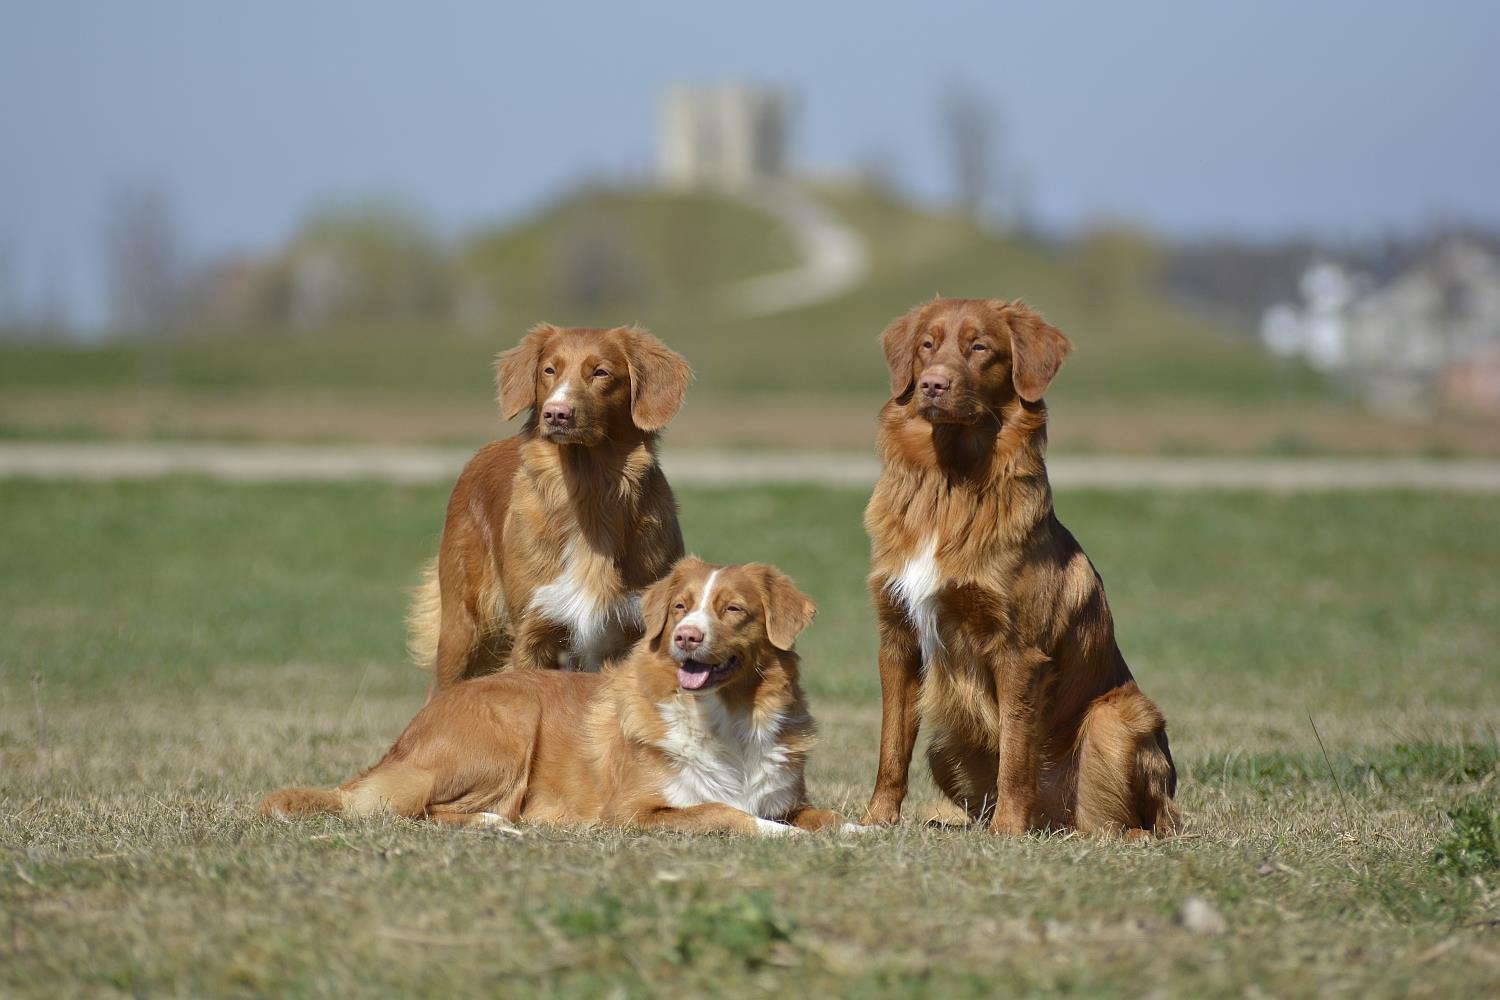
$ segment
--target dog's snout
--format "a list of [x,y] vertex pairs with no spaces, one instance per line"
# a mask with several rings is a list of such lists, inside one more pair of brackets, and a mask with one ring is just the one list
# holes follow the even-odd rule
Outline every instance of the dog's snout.
[[673,642],[676,647],[688,653],[695,651],[703,643],[704,637],[702,629],[693,625],[681,625],[674,631]]
[[558,427],[565,426],[572,420],[574,412],[572,405],[562,402],[547,402],[542,409],[542,419],[545,424]]
[[947,369],[940,367],[934,367],[928,369],[921,374],[918,384],[919,389],[923,396],[930,398],[936,398],[943,395],[949,391],[952,385],[952,375]]

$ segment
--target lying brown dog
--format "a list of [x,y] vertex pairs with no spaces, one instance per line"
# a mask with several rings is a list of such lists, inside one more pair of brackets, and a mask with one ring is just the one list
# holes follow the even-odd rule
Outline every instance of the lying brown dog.
[[464,468],[450,496],[438,557],[428,568],[408,621],[412,659],[433,672],[432,691],[503,667],[597,669],[606,661],[623,655],[640,635],[639,592],[663,576],[684,551],[674,497],[655,459],[657,434],[679,410],[692,373],[685,360],[643,329],[573,329],[541,324],[497,360],[500,405],[506,420],[529,408],[530,416],[519,435],[483,447]]
[[644,594],[645,636],[623,663],[600,674],[516,671],[458,683],[430,699],[377,766],[333,790],[290,788],[271,794],[260,805],[264,815],[287,819],[323,813],[363,816],[383,812],[462,825],[522,820],[547,823],[624,825],[698,833],[780,834],[841,824],[838,814],[808,807],[803,772],[814,738],[814,727],[799,685],[799,661],[792,644],[816,613],[813,603],[780,572],[765,565],[713,566],[689,557]]
[[920,306],[894,322],[882,335],[893,397],[882,410],[878,441],[885,468],[866,511],[866,526],[872,540],[872,589],[879,624],[882,721],[878,776],[863,823],[898,822],[920,718],[931,729],[929,764],[940,790],[995,833],[1020,834],[1039,826],[1073,827],[1085,832],[1133,836],[1168,833],[1176,826],[1175,775],[1162,714],[1137,686],[1118,648],[1101,580],[1076,541],[1055,517],[1044,462],[1046,410],[1041,397],[1072,346],[1064,335],[1019,301],[943,299]]

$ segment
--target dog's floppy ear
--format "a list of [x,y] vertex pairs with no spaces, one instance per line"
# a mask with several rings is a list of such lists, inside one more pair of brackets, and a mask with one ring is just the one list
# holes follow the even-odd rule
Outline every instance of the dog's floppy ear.
[[645,640],[653,651],[659,650],[661,638],[665,630],[672,597],[679,587],[684,570],[702,564],[695,556],[685,556],[676,563],[663,578],[645,589],[641,601],[641,609]]
[[536,369],[546,341],[557,329],[550,324],[541,323],[531,329],[518,345],[498,355],[496,362],[496,378],[502,415],[507,420],[512,419],[523,410],[535,406]]
[[671,595],[676,585],[676,571],[670,573],[644,590],[641,599],[641,612],[643,627],[643,638],[653,651],[658,650],[661,637],[666,627],[667,609]]
[[693,373],[685,359],[647,331],[637,328],[624,330],[626,341],[626,355],[631,387],[631,416],[636,428],[649,433],[659,431],[669,423],[681,407]]
[[767,635],[773,646],[784,651],[791,650],[797,637],[812,623],[817,611],[816,606],[808,596],[800,591],[786,575],[776,568],[761,564],[752,564],[749,568],[760,581],[765,610]]
[[894,320],[882,334],[880,339],[890,374],[890,389],[892,398],[899,399],[912,390],[915,381],[914,366],[916,353],[917,311],[913,310]]
[[1039,313],[1019,300],[998,304],[1000,313],[1010,332],[1012,360],[1012,378],[1017,393],[1029,403],[1040,400],[1071,349],[1071,342],[1059,329],[1045,321]]

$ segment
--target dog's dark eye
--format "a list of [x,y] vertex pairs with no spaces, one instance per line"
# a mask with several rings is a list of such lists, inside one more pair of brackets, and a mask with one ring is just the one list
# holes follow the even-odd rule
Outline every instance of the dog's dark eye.
[[598,368],[593,372],[593,376],[597,378],[602,378],[609,377],[609,372],[602,368]]
[[678,601],[674,606],[674,610],[679,611],[686,611],[686,606],[684,602]]
[[551,366],[547,366],[544,370],[545,374],[551,375],[555,374],[555,369]]
[[922,347],[925,349],[930,349],[934,346],[932,340],[928,339],[923,342]]
[[971,346],[971,351],[976,352],[981,352],[989,350],[988,345],[981,343],[976,343]]
[[728,604],[725,609],[726,613],[731,613],[740,614],[744,613],[744,608],[736,604]]

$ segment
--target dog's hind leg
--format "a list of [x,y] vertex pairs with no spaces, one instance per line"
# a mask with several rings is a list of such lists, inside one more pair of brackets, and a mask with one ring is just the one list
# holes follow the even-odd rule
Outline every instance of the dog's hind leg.
[[1180,830],[1180,813],[1174,800],[1177,780],[1164,722],[1150,734],[1150,739],[1142,739],[1138,746],[1135,772],[1137,807],[1144,829],[1159,837],[1170,836]]
[[498,575],[485,549],[463,548],[461,542],[454,542],[457,551],[448,552],[449,539],[445,536],[444,551],[426,573],[416,595],[408,619],[409,647],[417,664],[433,671],[428,697],[461,681],[501,669],[508,658],[512,639]]
[[432,771],[403,760],[382,763],[363,775],[344,784],[337,790],[343,797],[345,816],[362,817],[381,813],[413,818],[426,816],[431,806],[435,777]]
[[334,789],[288,788],[268,795],[259,806],[264,817],[291,820],[322,814],[334,814],[352,818],[384,813],[408,817],[421,817],[427,814],[435,778],[431,772],[403,761],[379,764],[364,774]]
[[267,795],[260,804],[259,811],[263,817],[290,821],[322,814],[341,814],[345,806],[341,791],[336,789],[300,788],[292,786]]
[[367,774],[335,789],[289,788],[268,795],[260,805],[261,816],[289,821],[324,814],[340,815],[349,818],[386,814],[413,818],[426,816],[433,780],[429,773],[399,764],[392,767],[378,767]]
[[1172,798],[1175,788],[1175,772],[1167,745],[1164,720],[1155,705],[1131,682],[1102,695],[1089,707],[1078,736],[1075,823],[1080,832],[1131,838],[1168,835],[1176,829],[1178,813]]
[[428,699],[438,691],[480,673],[478,660],[482,649],[482,629],[473,612],[463,601],[451,598],[441,603],[440,620],[433,664],[433,677]]

